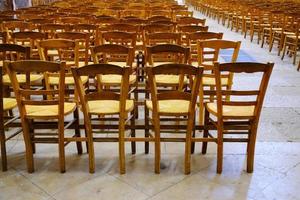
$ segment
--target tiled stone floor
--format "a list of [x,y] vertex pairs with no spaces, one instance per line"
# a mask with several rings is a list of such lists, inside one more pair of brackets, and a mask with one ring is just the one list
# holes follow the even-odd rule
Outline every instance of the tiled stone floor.
[[[153,169],[154,160],[153,155],[153,145],[149,156],[143,153],[143,144],[138,144],[137,154],[132,157],[128,143],[126,161],[127,173],[119,176],[118,169],[118,151],[117,144],[107,143],[95,143],[96,161],[96,174],[88,174],[88,158],[86,154],[77,156],[74,143],[66,148],[66,155],[67,171],[64,175],[58,172],[57,145],[38,145],[35,157],[36,171],[33,175],[26,172],[24,154],[24,146],[21,137],[8,142],[8,155],[9,169],[7,173],[0,172],[0,200],[33,200],[46,199],[50,200],[83,199],[160,199],[164,200],[169,199],[248,199],[255,200],[264,199],[293,200],[300,199],[300,74],[287,58],[282,62],[275,52],[269,53],[266,49],[261,49],[255,42],[251,43],[243,38],[240,34],[231,32],[208,18],[207,23],[212,31],[225,32],[224,39],[242,40],[242,49],[258,61],[264,62],[271,61],[276,63],[271,79],[263,109],[259,129],[255,161],[255,170],[253,174],[246,174],[245,169],[245,144],[225,144],[224,169],[221,175],[216,174],[216,148],[215,144],[209,144],[208,155],[200,155],[201,144],[197,144],[195,153],[192,157],[192,174],[187,176],[183,174],[183,162],[184,144],[162,144],[162,162],[163,168],[160,175],[154,174]],[[243,77],[237,77],[237,84],[242,81]],[[195,12],[195,16],[202,17],[199,13]],[[252,83],[248,79],[248,84]]]

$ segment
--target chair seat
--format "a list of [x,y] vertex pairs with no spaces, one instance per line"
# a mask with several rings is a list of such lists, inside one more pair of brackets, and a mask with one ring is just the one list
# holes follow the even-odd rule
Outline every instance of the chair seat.
[[[91,114],[95,114],[97,115],[102,114],[106,115],[113,114],[118,114],[120,110],[119,109],[119,101],[117,100],[96,100],[94,101],[90,101],[88,102],[89,112]],[[133,110],[134,106],[134,101],[132,100],[127,100],[126,103],[126,109],[125,107],[126,112],[129,112]]]
[[[26,112],[26,116],[30,118],[42,118],[53,117],[57,117],[58,115],[58,105],[26,105],[25,108]],[[66,102],[64,104],[64,115],[67,115],[73,112],[76,108],[76,103]]]
[[[30,77],[30,82],[32,83],[37,82],[43,79],[43,75],[39,74],[31,74]],[[24,74],[19,74],[17,75],[17,79],[19,83],[20,84],[25,84],[26,82],[26,75]],[[10,79],[8,74],[4,74],[6,75],[3,75],[3,84],[8,85],[12,84],[11,83]]]
[[[59,83],[59,77],[49,77],[49,84],[52,85],[58,85]],[[65,77],[65,84],[68,85],[72,85],[76,84],[74,82],[74,78],[72,77]],[[88,76],[82,76],[81,79],[83,83],[86,83],[88,80]]]
[[[202,84],[206,86],[215,86],[216,84],[216,79],[212,77],[207,77],[203,76],[202,80]],[[228,78],[221,78],[221,85],[225,86],[228,85]]]
[[[224,105],[223,108],[223,116],[243,117],[249,117],[254,116],[254,112],[255,106],[238,106]],[[214,103],[208,103],[207,102],[206,107],[210,113],[216,116],[217,116],[217,103],[213,102]]]
[[[101,82],[102,84],[111,85],[120,85],[121,83],[122,76],[120,75],[114,75],[110,74],[112,75],[102,75],[101,78]],[[130,75],[129,78],[129,84],[132,84],[136,82],[136,75]]]
[[[157,84],[178,84],[179,82],[179,76],[177,75],[156,75],[155,78]],[[184,83],[187,83],[187,79],[188,78],[184,77]]]
[[17,102],[16,99],[12,98],[3,98],[3,110],[5,111],[10,110],[16,107],[17,106]]
[[[190,101],[186,100],[159,100],[158,103],[158,112],[161,113],[179,114],[187,114],[189,110]],[[152,100],[147,100],[146,103],[146,105],[149,110],[153,110]]]

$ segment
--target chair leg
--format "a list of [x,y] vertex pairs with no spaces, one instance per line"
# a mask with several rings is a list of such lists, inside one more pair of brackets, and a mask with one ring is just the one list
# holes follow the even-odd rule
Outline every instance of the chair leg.
[[[149,136],[149,111],[146,105],[145,104],[144,108],[144,112],[145,126],[145,138],[149,138],[150,134]],[[148,154],[149,152],[149,142],[145,142],[145,154]],[[147,89],[146,87],[146,91],[145,98],[148,99],[149,97],[149,92],[148,94]],[[146,102],[144,103],[146,104]]]
[[283,48],[282,51],[283,49],[281,60],[283,60],[286,52],[287,45],[286,42],[287,44],[286,37],[283,44]]
[[[132,138],[136,137],[135,126],[135,109],[134,109],[131,114],[132,114],[131,119],[131,128],[132,126],[131,131],[131,136]],[[131,146],[132,154],[136,154],[136,142],[132,141],[134,142],[131,142]]]
[[274,41],[274,37],[275,37],[273,33],[271,40],[270,38],[269,51],[270,52],[271,52],[273,47]]
[[223,163],[223,122],[222,122],[218,119],[218,130],[217,147],[217,173],[220,174],[222,173]]
[[199,97],[199,125],[203,125],[204,117],[204,97],[203,90],[205,90],[201,87],[200,86]]
[[295,50],[293,58],[293,64],[295,65],[296,64],[297,52],[297,48],[298,48],[296,44],[295,49]]
[[257,128],[256,124],[253,124],[251,128],[251,132],[249,136],[248,148],[247,157],[247,171],[248,173],[252,173],[253,172],[254,162],[255,148],[256,136]]
[[89,119],[87,120],[85,120],[85,131],[87,139],[87,151],[89,155],[89,171],[90,173],[94,173],[95,171],[95,167],[94,150],[93,135],[92,131],[91,120]]
[[[79,113],[77,107],[76,110],[74,112],[74,119],[76,120],[75,125],[75,136],[78,138],[82,137],[81,136],[79,124]],[[76,145],[78,154],[81,155],[83,152],[82,146],[82,142],[78,141],[77,140]]]
[[34,120],[32,119],[29,120],[29,124],[30,130],[29,128],[30,131],[31,141],[33,154],[35,154],[36,150],[36,146],[34,142],[33,142],[35,137],[34,133],[34,129],[33,126]]
[[28,173],[33,173],[34,171],[33,153],[32,145],[31,140],[30,132],[29,123],[27,119],[22,119],[21,122],[22,122],[23,134],[25,144],[26,158],[27,167]]
[[[208,135],[209,131],[207,127],[207,126],[209,122],[209,113],[205,108],[205,114],[204,125],[203,138],[208,138]],[[207,143],[209,142],[202,142],[202,154],[206,154],[207,150]]]
[[185,171],[184,171],[186,175],[191,173],[191,141],[192,133],[193,129],[194,121],[192,116],[187,117],[189,118],[188,123],[186,136],[185,147],[185,162],[184,167],[185,165]]
[[3,126],[3,122],[1,122],[0,132],[0,136],[1,150],[1,155],[2,167],[2,171],[7,171],[7,161],[6,146],[5,131]]
[[161,152],[160,135],[160,127],[159,116],[157,115],[158,116],[153,116],[153,123],[155,135],[155,173],[158,174],[160,173],[160,162]]
[[[195,148],[195,142],[193,142],[195,141],[191,142],[191,154],[194,154]],[[196,134],[196,131],[194,127],[192,133],[192,138],[195,138]],[[195,118],[194,120],[194,125],[195,123]]]
[[120,117],[119,126],[119,162],[120,174],[124,174],[126,173],[125,164],[125,138],[124,140],[125,134],[125,119],[122,117]]
[[64,138],[64,118],[60,119],[59,118],[58,125],[58,139],[59,155],[59,160],[60,168],[60,172],[63,173],[66,171],[65,166],[65,155]]

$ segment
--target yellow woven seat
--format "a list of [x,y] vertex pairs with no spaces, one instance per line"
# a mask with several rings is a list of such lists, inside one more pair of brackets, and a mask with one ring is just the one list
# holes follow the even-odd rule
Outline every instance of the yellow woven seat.
[[[91,114],[98,114],[96,115],[103,114],[107,115],[112,114],[118,114],[119,112],[119,101],[117,100],[93,100],[95,101],[90,101],[88,102],[89,112]],[[126,112],[129,112],[133,110],[134,106],[134,101],[132,100],[127,100],[126,103]]]
[[[190,101],[186,100],[162,100],[158,101],[158,112],[161,113],[179,114],[184,114],[188,113],[189,109]],[[146,105],[149,110],[153,110],[152,103],[152,101],[148,100],[146,101]]]
[[16,99],[12,98],[3,98],[3,110],[5,111],[10,110],[16,107],[17,106],[17,102]]
[[[179,76],[177,75],[156,75],[155,77],[157,85],[158,84],[178,84],[179,82]],[[187,83],[187,79],[185,76],[184,81],[186,83]]]
[[[59,83],[59,77],[49,77],[49,83],[52,85],[58,85]],[[72,77],[65,77],[65,84],[68,85],[72,85],[76,84],[74,82],[74,78]],[[86,83],[88,80],[88,76],[82,76],[81,79],[83,83]]]
[[[208,86],[215,86],[216,84],[216,79],[212,77],[207,77],[203,76],[202,80],[202,84]],[[228,78],[221,78],[221,84],[224,85],[228,85]]]
[[[120,75],[102,75],[101,78],[101,83],[109,85],[120,85],[121,83],[122,76]],[[132,84],[136,82],[136,75],[130,75],[129,78],[129,84]]]
[[[255,106],[236,106],[224,105],[223,108],[223,116],[228,116],[241,117],[246,116],[244,117],[249,117],[254,116],[254,112]],[[213,102],[214,103],[207,103],[207,108],[209,112],[216,116],[217,116],[217,103]]]
[[[26,116],[30,118],[40,118],[57,117],[58,115],[58,105],[26,105],[25,108],[26,112]],[[64,115],[67,115],[71,113],[75,110],[76,106],[76,103],[66,102],[64,104]]]
[[[31,73],[30,78],[31,83],[37,82],[43,79],[43,75],[39,74],[32,74]],[[17,75],[17,79],[19,83],[19,84],[23,84],[26,83],[26,75],[24,74],[19,74]],[[4,74],[6,75],[3,75],[3,84],[8,85],[12,84],[11,83],[10,79],[8,74]]]

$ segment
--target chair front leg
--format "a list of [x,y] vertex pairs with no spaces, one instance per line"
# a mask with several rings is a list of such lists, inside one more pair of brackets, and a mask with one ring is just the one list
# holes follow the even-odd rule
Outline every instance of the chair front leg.
[[222,121],[218,119],[217,132],[218,132],[217,135],[218,139],[217,137],[217,173],[220,174],[222,173],[223,163],[223,121]]
[[30,132],[29,124],[28,119],[24,119],[24,117],[21,117],[21,121],[23,130],[23,134],[25,145],[26,157],[26,161],[28,173],[33,173],[34,171],[33,151],[32,146]]
[[65,166],[65,154],[64,137],[64,118],[60,119],[59,118],[58,125],[58,140],[59,154],[59,158],[60,172],[63,173],[66,171]]
[[125,164],[125,120],[124,118],[120,116],[119,125],[119,162],[120,174],[124,174],[126,173]]
[[[208,138],[209,130],[208,131],[209,117],[209,113],[206,108],[205,111],[204,125],[203,138]],[[206,141],[202,142],[202,154],[206,154],[207,150],[207,143],[209,142],[204,142]]]
[[158,174],[160,173],[160,159],[161,155],[160,132],[160,126],[159,115],[157,114],[153,114],[152,117],[155,135],[155,173]]
[[7,171],[7,163],[6,146],[6,142],[4,126],[3,127],[4,123],[2,119],[3,118],[3,114],[1,117],[0,132],[0,136],[1,152],[1,157],[2,167],[2,171]]

